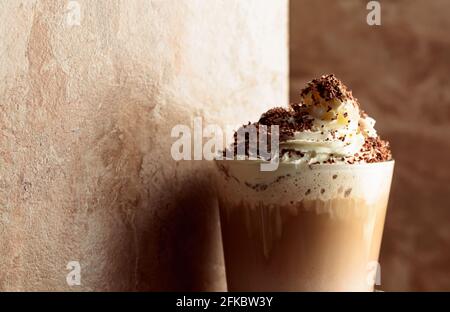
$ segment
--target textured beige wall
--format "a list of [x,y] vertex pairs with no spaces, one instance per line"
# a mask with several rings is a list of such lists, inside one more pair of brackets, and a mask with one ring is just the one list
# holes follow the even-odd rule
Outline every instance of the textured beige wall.
[[[241,123],[243,118],[254,119],[268,106],[287,103],[287,1],[232,0],[78,1],[81,11],[80,26],[67,23],[68,1],[25,1],[7,0],[0,3],[0,290],[189,290],[224,289],[223,269],[215,203],[210,190],[210,164],[199,162],[174,162],[170,155],[170,130],[177,123],[190,124],[193,116],[203,116],[206,122]],[[70,288],[66,285],[67,263],[72,260],[80,261],[82,268],[82,286]]]
[[381,1],[381,26],[370,27],[366,23],[366,0],[290,0],[291,100],[298,100],[299,90],[306,81],[323,73],[333,72],[349,86],[368,113],[376,119],[379,132],[391,142],[396,163],[394,178],[381,255],[381,290],[450,290],[450,84],[450,17],[450,2],[446,0],[411,0]]

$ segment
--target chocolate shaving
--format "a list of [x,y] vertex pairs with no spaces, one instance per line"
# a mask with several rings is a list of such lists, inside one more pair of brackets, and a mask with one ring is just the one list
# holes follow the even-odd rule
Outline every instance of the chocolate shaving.
[[377,162],[387,161],[392,159],[392,155],[388,141],[383,140],[379,137],[367,137],[365,142],[359,153],[355,153],[354,160],[360,162],[372,163]]
[[301,97],[305,96],[311,92],[314,103],[318,105],[318,99],[313,95],[317,93],[326,101],[334,99],[338,99],[342,101],[345,99],[353,100],[357,104],[357,100],[352,96],[352,92],[338,79],[332,74],[327,75],[322,75],[319,79],[315,79],[308,83],[306,87],[300,93]]

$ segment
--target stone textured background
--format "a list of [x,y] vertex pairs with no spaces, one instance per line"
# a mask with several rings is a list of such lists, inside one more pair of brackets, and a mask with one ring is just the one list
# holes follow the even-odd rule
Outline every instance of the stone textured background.
[[425,290],[450,290],[450,57],[450,0],[411,0],[381,1],[381,26],[368,26],[366,22],[366,0],[290,0],[290,31],[291,101],[297,101],[300,89],[305,82],[324,73],[333,72],[347,84],[369,114],[377,120],[377,128],[382,136],[390,140],[396,162],[396,166],[381,255],[381,289],[388,291]]
[[[215,200],[210,191],[210,164],[201,162],[175,162],[170,156],[171,128],[178,123],[190,125],[193,117],[202,116],[205,122],[241,123],[243,116],[251,120],[274,103],[286,104],[288,100],[287,39],[287,1],[231,0],[147,0],[35,1],[3,0],[0,6],[0,290],[223,290],[225,285]],[[82,269],[82,286],[70,288],[66,283],[67,263],[72,260],[80,261]],[[82,16],[79,26],[73,24],[75,11],[78,4]]]

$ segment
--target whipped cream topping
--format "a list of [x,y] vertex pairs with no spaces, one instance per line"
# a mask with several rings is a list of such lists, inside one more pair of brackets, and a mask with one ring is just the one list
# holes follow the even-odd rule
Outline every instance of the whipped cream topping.
[[[351,91],[339,80],[332,73],[313,80],[300,92],[301,98],[300,103],[293,103],[287,108],[277,107],[265,112],[257,123],[245,125],[243,127],[263,125],[267,126],[278,125],[280,134],[279,154],[281,163],[309,164],[332,163],[367,163],[385,161],[392,158],[388,142],[381,140],[375,129],[375,120],[362,111],[358,102],[353,96]],[[234,150],[238,144],[244,144],[235,141]]]
[[298,161],[310,163],[325,162],[331,159],[337,162],[344,162],[346,158],[350,157],[360,152],[363,147],[367,137],[378,137],[374,128],[375,120],[360,112],[359,104],[348,89],[337,79],[332,74],[316,80],[311,81],[301,94],[301,103],[290,105],[293,110],[309,116],[312,120],[310,128],[303,131],[294,131],[292,137],[280,142],[280,150],[297,151],[301,153],[283,153],[281,161],[285,162],[292,161]]

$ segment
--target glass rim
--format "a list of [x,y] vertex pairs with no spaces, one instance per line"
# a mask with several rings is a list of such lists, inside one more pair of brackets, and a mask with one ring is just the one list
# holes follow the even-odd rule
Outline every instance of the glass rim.
[[[359,169],[379,167],[392,166],[395,164],[395,158],[390,160],[370,163],[338,164],[340,163],[328,164],[321,164],[301,165],[293,163],[279,162],[277,171],[280,167],[285,167],[283,168],[291,167],[297,170],[304,168],[312,170],[319,170],[324,169],[328,170],[333,169],[354,169],[359,168]],[[259,165],[263,163],[270,163],[259,160],[252,160],[222,159],[214,159],[214,162],[219,163],[229,163],[234,165],[245,166],[254,166]]]

